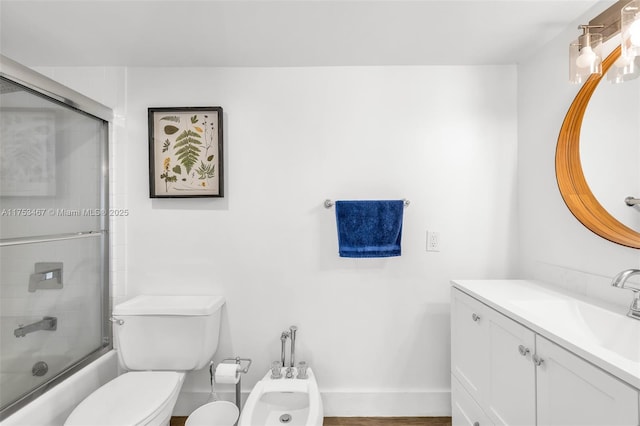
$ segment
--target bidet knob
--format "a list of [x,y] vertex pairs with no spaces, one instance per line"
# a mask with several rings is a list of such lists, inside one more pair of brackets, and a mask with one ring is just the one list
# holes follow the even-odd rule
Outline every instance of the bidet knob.
[[478,322],[480,320],[480,316],[475,313],[473,313],[472,316],[473,321]]
[[279,379],[283,376],[282,375],[281,369],[282,365],[280,361],[274,361],[273,363],[272,361],[271,375],[271,379]]

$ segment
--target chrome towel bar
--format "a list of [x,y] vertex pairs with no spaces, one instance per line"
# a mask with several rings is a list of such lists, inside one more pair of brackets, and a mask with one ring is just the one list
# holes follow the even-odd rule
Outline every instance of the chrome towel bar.
[[[328,209],[334,206],[335,203],[330,199],[326,199],[324,202],[324,207]],[[403,199],[404,205],[405,208],[409,206],[410,205],[410,201],[407,199]]]

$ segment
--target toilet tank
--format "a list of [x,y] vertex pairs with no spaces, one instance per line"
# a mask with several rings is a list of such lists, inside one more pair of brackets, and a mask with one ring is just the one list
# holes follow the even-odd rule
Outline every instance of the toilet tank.
[[114,322],[113,331],[121,366],[129,370],[166,370],[179,371],[200,369],[207,365],[217,350],[220,327],[221,309],[225,302],[223,297],[207,295],[199,296],[139,295],[114,307],[113,312]]

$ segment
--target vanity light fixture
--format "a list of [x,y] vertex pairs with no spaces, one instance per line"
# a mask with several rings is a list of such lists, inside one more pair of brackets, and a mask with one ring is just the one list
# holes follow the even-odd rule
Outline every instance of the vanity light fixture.
[[591,33],[591,28],[601,28],[601,26],[581,25],[578,28],[583,30],[583,34],[576,40],[570,44],[570,81],[573,83],[583,83],[591,74],[602,75],[602,59],[601,50],[603,37],[602,34]]
[[620,0],[590,21],[588,25],[580,25],[579,29],[583,29],[583,34],[575,41],[570,44],[570,82],[581,84],[592,74],[599,76],[602,72],[601,64],[602,62],[600,50],[602,43],[617,35],[621,34],[621,45],[622,55],[610,69],[607,76],[608,80],[614,83],[620,83],[640,76],[640,0]]
[[640,74],[640,57],[631,58],[627,58],[621,55],[606,73],[607,81],[608,81],[614,84],[621,83],[637,78]]
[[622,57],[631,60],[636,57],[640,56],[640,0],[634,0],[622,7],[621,14],[621,34],[622,38],[621,42],[622,50]]

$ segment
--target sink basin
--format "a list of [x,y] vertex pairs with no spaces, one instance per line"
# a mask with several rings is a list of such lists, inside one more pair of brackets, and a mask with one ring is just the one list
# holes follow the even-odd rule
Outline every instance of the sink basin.
[[640,321],[630,318],[625,315],[608,310],[599,306],[590,304],[577,299],[568,298],[564,299],[552,298],[529,300],[513,300],[512,303],[518,307],[539,318],[541,322],[553,323],[556,328],[560,327],[578,339],[588,341],[633,362],[640,363]]

